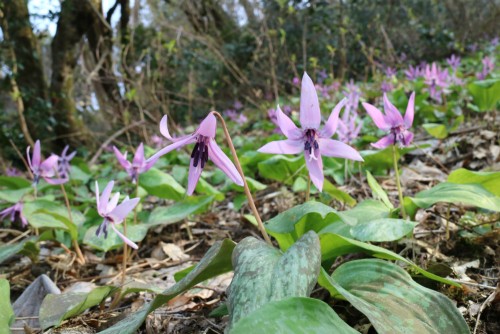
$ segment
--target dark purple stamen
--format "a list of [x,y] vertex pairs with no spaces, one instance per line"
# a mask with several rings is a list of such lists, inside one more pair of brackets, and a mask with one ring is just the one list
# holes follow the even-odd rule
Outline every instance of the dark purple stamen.
[[203,136],[199,136],[195,145],[192,152],[191,156],[193,164],[193,167],[197,167],[200,163],[202,170],[208,160],[208,138]]
[[319,149],[319,145],[316,139],[316,130],[314,129],[307,129],[305,132],[305,136],[304,151],[308,151],[310,153],[308,154],[313,154],[313,149],[317,150]]

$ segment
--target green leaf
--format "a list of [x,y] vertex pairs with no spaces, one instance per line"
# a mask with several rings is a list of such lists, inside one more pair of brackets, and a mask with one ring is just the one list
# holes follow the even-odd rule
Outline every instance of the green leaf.
[[[410,266],[414,270],[426,277],[439,282],[459,287],[459,284],[431,273],[419,267],[411,261],[395,253],[384,248],[362,242],[331,233],[320,233],[320,237],[322,257],[322,261],[333,260],[339,256],[346,254],[357,253],[362,252],[374,257],[383,259],[400,261]],[[319,283],[331,292],[330,288],[321,279],[321,274]]]
[[462,184],[479,184],[489,191],[497,196],[500,196],[500,172],[480,172],[472,171],[462,168],[452,171],[448,177],[447,181],[451,183]]
[[1,245],[0,248],[0,264],[9,259],[9,258],[22,251],[25,246],[28,242],[33,242],[37,240],[37,238],[35,237],[31,237],[26,239],[25,239],[20,242],[13,244],[8,245],[10,244]]
[[20,201],[23,196],[32,191],[32,188],[21,188],[19,189],[12,189],[0,190],[0,199],[6,201],[10,203],[16,203]]
[[225,194],[220,191],[214,187],[209,183],[202,178],[200,178],[197,185],[196,186],[195,190],[197,194],[199,194],[212,195],[216,201],[223,201],[225,198]]
[[290,185],[293,181],[292,175],[293,177],[300,168],[304,166],[304,161],[302,156],[293,157],[289,157],[281,155],[275,155],[270,158],[259,163],[258,162],[258,166],[259,174],[263,177],[268,179],[286,183]]
[[76,293],[78,292],[61,294],[48,294],[44,299],[41,306],[39,316],[40,325],[44,330],[50,327],[59,325],[64,320],[83,313],[85,310],[100,303],[112,293],[116,288],[109,286],[101,286],[103,287],[98,287],[87,293]]
[[166,199],[180,200],[184,198],[185,194],[185,189],[170,175],[159,170],[155,168],[151,168],[148,172],[144,173],[139,176],[139,182],[140,186],[144,188],[151,195]]
[[428,123],[422,125],[425,130],[433,137],[439,139],[443,139],[447,137],[448,136],[448,132],[445,125],[441,124],[433,123]]
[[271,301],[281,300],[288,297],[308,297],[317,281],[321,263],[321,257],[319,239],[315,232],[310,231],[305,234],[283,254],[277,249],[263,242],[252,237],[248,237],[241,241],[236,247],[233,254],[233,266],[235,271],[233,279],[227,292],[228,296],[228,305],[230,317],[229,329],[241,319]]
[[346,218],[343,214],[328,206],[319,202],[314,201],[310,201],[300,205],[296,206],[278,215],[266,222],[265,227],[268,233],[277,240],[282,250],[286,250],[288,248],[305,233],[310,230],[318,232],[327,226],[335,222],[349,223],[350,225],[354,225],[353,221]]
[[255,333],[260,331],[268,333],[313,333],[360,334],[344,322],[328,304],[316,299],[300,297],[290,297],[285,299],[268,303],[238,322],[229,333],[232,334],[242,334]]
[[31,182],[26,179],[26,178],[14,176],[0,176],[0,186],[4,186],[8,188],[9,189],[16,189],[27,188],[31,187]]
[[208,279],[232,270],[231,256],[236,243],[226,238],[222,241],[217,241],[207,252],[195,268],[180,281],[153,299],[153,301],[145,305],[137,312],[129,315],[123,320],[117,323],[111,327],[99,333],[103,334],[134,334],[146,318],[148,314],[161,306],[179,294],[189,289],[195,285]]
[[336,290],[356,308],[368,317],[378,333],[382,334],[403,333],[433,333],[437,334],[444,333],[469,333],[469,327],[454,304],[447,297],[442,294],[422,286],[413,281],[409,274],[398,266],[389,262],[375,259],[364,259],[351,261],[343,264],[335,270],[330,279]]
[[[102,234],[100,237],[97,237],[96,233],[98,226],[91,226],[86,232],[83,241],[85,244],[90,246],[96,249],[107,252],[107,251],[120,248],[124,245],[124,242],[109,226],[108,231],[108,235],[106,239]],[[142,241],[145,237],[147,233],[149,226],[142,224],[129,224],[128,223],[126,237],[136,243]],[[123,223],[115,226],[123,234]]]
[[15,321],[15,317],[10,301],[10,288],[9,283],[6,279],[0,278],[0,310],[2,310],[0,313],[0,334],[7,334],[11,333],[10,329],[10,325]]
[[339,189],[332,184],[332,183],[325,179],[323,186],[323,192],[327,193],[329,195],[334,199],[342,203],[344,203],[351,207],[355,205],[356,205],[356,200],[347,193]]
[[363,241],[382,242],[398,240],[412,232],[414,228],[418,223],[402,219],[382,218],[358,223],[350,229],[351,234],[355,239]]
[[190,196],[182,201],[168,207],[156,207],[151,213],[145,223],[148,227],[159,225],[167,225],[178,222],[186,218],[190,215],[198,211],[204,207],[208,205],[214,200],[214,196]]
[[495,110],[498,102],[500,98],[500,79],[488,79],[490,80],[478,81],[474,82],[468,85],[468,89],[473,98],[474,104],[476,104],[482,112]]
[[391,209],[381,201],[368,199],[361,202],[353,208],[347,211],[343,211],[342,213],[344,217],[349,217],[351,220],[359,222],[367,222],[371,220],[381,219],[385,218],[389,218],[391,214]]
[[427,208],[439,202],[451,203],[454,204],[461,203],[497,212],[500,211],[500,197],[496,196],[488,191],[482,186],[478,184],[460,184],[444,182],[439,184],[432,188],[418,193],[416,195],[411,201],[421,208]]
[[367,176],[367,180],[370,187],[372,191],[372,195],[377,199],[380,199],[388,208],[393,209],[395,209],[393,205],[390,201],[387,194],[372,175],[369,171],[366,172]]

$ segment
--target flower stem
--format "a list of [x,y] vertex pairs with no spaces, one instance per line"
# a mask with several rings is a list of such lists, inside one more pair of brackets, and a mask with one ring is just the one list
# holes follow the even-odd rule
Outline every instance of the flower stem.
[[212,114],[217,117],[221,121],[224,132],[237,169],[243,180],[244,186],[244,190],[249,203],[251,209],[257,221],[259,229],[263,237],[268,244],[272,246],[272,243],[265,229],[260,216],[256,207],[251,193],[247,183],[239,160],[234,146],[230,135],[225,122],[222,116],[216,111],[212,111]]
[[[135,191],[137,199],[138,197],[139,199],[139,182],[138,178],[137,178],[135,183],[136,187]],[[137,223],[137,209],[138,205],[136,205],[134,209],[134,225],[138,224]]]
[[398,191],[400,206],[401,211],[403,219],[407,219],[406,212],[405,212],[403,196],[401,184],[399,174],[398,162],[397,153],[397,149],[395,145],[392,145],[393,151],[393,155],[394,169],[396,178],[396,182]]
[[[126,243],[124,243],[123,252],[122,272],[121,279],[121,284],[123,285],[125,281],[126,276],[127,258],[128,252],[128,248]],[[123,222],[123,233],[126,238],[127,233],[126,220],[126,219]]]
[[[72,238],[72,243],[76,253],[78,257],[78,262],[82,265],[86,263],[85,259],[81,250],[78,243],[78,240]],[[65,204],[67,209],[69,218],[71,223],[74,224],[71,211],[69,200],[64,186],[63,184],[60,184],[61,189],[65,200]]]

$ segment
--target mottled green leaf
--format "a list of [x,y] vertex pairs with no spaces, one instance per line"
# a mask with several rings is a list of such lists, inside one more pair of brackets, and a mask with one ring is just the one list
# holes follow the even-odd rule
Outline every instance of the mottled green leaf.
[[439,334],[443,333],[466,334],[470,332],[467,324],[454,304],[447,297],[440,293],[422,286],[413,281],[409,274],[398,266],[387,261],[372,259],[364,259],[347,262],[343,264],[334,271],[331,278],[331,282],[340,294],[369,318],[378,333],[382,334],[403,333],[430,333]]
[[0,316],[0,334],[7,334],[11,333],[10,326],[13,322],[15,318],[13,310],[10,301],[10,289],[9,282],[5,279],[1,278],[0,281],[0,311],[1,309]]
[[229,333],[231,334],[266,333],[307,333],[328,334],[332,333],[341,334],[360,334],[344,322],[328,304],[316,299],[300,297],[290,297],[285,299],[268,303],[238,322]]
[[342,212],[343,216],[355,221],[358,223],[378,219],[389,218],[391,214],[391,209],[382,202],[377,200],[368,199],[361,202],[353,208],[347,211]]
[[48,294],[43,301],[40,310],[39,319],[41,327],[44,329],[54,326],[58,326],[62,321],[82,313],[87,309],[100,303],[112,293],[116,288],[109,286],[102,286],[94,289],[90,292],[86,293],[73,292],[61,294]]
[[[322,261],[332,260],[344,254],[358,253],[362,252],[381,259],[394,260],[400,261],[410,266],[414,270],[426,277],[439,282],[459,287],[459,284],[426,271],[415,264],[411,261],[395,253],[384,248],[362,242],[331,233],[324,233],[320,232],[320,237],[322,257]],[[327,288],[325,285],[323,285],[320,278],[319,284]]]
[[450,173],[447,181],[451,183],[462,184],[478,184],[482,185],[485,189],[499,197],[500,195],[500,172],[482,172],[472,171],[462,168],[460,168]]
[[439,184],[432,188],[418,193],[411,201],[421,208],[427,208],[439,202],[451,203],[454,204],[460,203],[493,211],[500,211],[500,197],[494,195],[479,184],[460,184],[445,182]]
[[292,177],[296,174],[299,169],[304,166],[305,162],[303,156],[291,157],[280,155],[273,155],[268,159],[258,163],[258,167],[259,173],[262,177],[272,180],[283,182],[290,184],[294,181]]
[[418,223],[401,219],[384,218],[361,222],[350,228],[351,235],[356,239],[363,241],[381,242],[398,240],[412,232],[414,228]]
[[103,334],[134,334],[146,318],[148,314],[164,304],[177,295],[189,289],[195,285],[208,279],[232,270],[231,256],[236,243],[226,238],[222,241],[218,241],[207,251],[205,255],[193,270],[189,272],[186,276],[177,283],[154,298],[153,301],[145,305],[137,312],[129,315],[123,320],[117,323],[111,327],[101,332]]
[[500,79],[490,79],[488,80],[478,81],[470,83],[467,87],[469,91],[473,98],[474,104],[478,106],[480,111],[482,112],[495,110],[497,104],[500,99]]
[[185,189],[169,174],[163,172],[155,168],[151,168],[148,172],[144,173],[139,176],[139,184],[151,195],[166,199],[180,200],[184,198],[185,194]]

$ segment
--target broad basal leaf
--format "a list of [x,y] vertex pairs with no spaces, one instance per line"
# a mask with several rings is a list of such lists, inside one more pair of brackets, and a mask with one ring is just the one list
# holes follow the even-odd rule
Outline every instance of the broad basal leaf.
[[185,190],[171,175],[161,171],[155,168],[151,168],[148,172],[144,173],[139,176],[139,184],[150,194],[161,198],[177,200],[181,200],[185,195]]
[[10,289],[9,282],[5,279],[0,279],[0,334],[7,334],[11,333],[10,326],[14,321],[15,319],[14,313],[10,301]]
[[365,259],[346,262],[335,270],[330,279],[332,284],[342,296],[368,317],[379,334],[405,333],[413,334],[429,333],[440,334],[444,333],[465,334],[469,333],[468,326],[461,314],[450,300],[442,294],[422,286],[413,281],[409,274],[398,266],[387,261],[372,259]]
[[393,209],[394,207],[392,203],[390,201],[387,194],[372,175],[369,171],[366,172],[367,176],[367,180],[370,187],[371,188],[373,197],[374,197],[381,200],[388,208]]
[[449,176],[447,181],[451,183],[464,184],[478,184],[482,185],[485,189],[499,197],[500,195],[500,172],[483,172],[471,171],[464,168],[460,168],[451,172]]
[[158,225],[167,225],[178,222],[186,218],[190,215],[196,212],[204,207],[208,205],[214,200],[214,196],[190,196],[182,201],[174,204],[168,207],[157,207],[152,211],[147,220],[145,224],[151,227]]
[[355,239],[363,241],[382,242],[398,240],[412,232],[414,228],[418,223],[402,219],[382,218],[383,219],[378,219],[361,222],[350,228],[350,233]]

